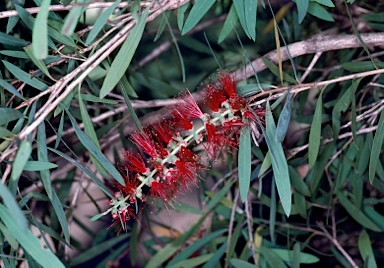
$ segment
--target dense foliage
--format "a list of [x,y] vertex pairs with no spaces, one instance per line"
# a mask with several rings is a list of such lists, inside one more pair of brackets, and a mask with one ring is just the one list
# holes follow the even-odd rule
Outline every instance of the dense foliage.
[[383,267],[384,201],[384,89],[383,48],[384,44],[383,3],[371,1],[298,0],[294,1],[220,0],[97,1],[85,0],[8,0],[0,2],[0,172],[2,179],[0,186],[0,255],[2,267],[28,266],[33,267],[255,267]]

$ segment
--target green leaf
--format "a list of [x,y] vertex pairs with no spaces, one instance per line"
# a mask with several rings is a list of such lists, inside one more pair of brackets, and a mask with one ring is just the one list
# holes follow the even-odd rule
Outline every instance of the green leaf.
[[[73,164],[79,168],[93,180],[96,184],[108,197],[113,198],[113,196],[108,190],[102,181],[100,181],[97,177],[90,169],[83,165],[79,162],[68,156],[68,155],[61,152],[57,150],[52,148],[47,148],[51,151],[57,154],[68,161],[69,162]],[[103,216],[102,214],[100,217]]]
[[247,198],[250,185],[251,167],[251,140],[250,129],[247,127],[243,127],[241,130],[240,137],[238,157],[238,169],[239,181],[240,195],[242,202],[245,202]]
[[184,244],[199,228],[211,211],[213,209],[217,206],[228,192],[231,187],[233,183],[229,183],[223,187],[207,205],[206,209],[207,211],[200,217],[198,221],[193,224],[187,231],[181,234],[178,238],[171,242],[166,245],[153,256],[150,260],[146,266],[146,268],[155,268],[161,266],[161,264],[170,258],[175,252],[179,250],[180,246]]
[[44,268],[53,268],[51,267],[59,268],[63,268],[65,267],[61,261],[55,256],[53,252],[47,249],[43,249],[40,244],[40,240],[33,235],[31,231],[22,229],[19,225],[15,223],[17,219],[14,215],[14,211],[9,210],[0,204],[0,217],[5,225],[6,225],[10,232],[21,245],[26,252],[37,262]]
[[123,241],[128,239],[129,235],[125,234],[121,234],[120,236],[117,236],[110,239],[97,244],[84,251],[79,255],[73,259],[70,263],[71,266],[82,264],[87,261],[92,259],[107,251],[112,250],[113,247],[119,243]]
[[216,251],[212,257],[210,258],[208,262],[206,262],[202,268],[207,268],[216,267],[217,264],[219,264],[220,260],[224,254],[227,246],[227,241],[225,241]]
[[260,248],[256,250],[261,253],[266,261],[269,265],[270,267],[277,268],[285,268],[287,267],[281,258],[271,249],[270,249],[263,246]]
[[65,213],[62,205],[56,193],[52,188],[51,190],[52,194],[52,198],[50,198],[50,199],[56,215],[58,219],[64,235],[66,243],[69,245],[70,243],[70,236],[67,221]]
[[[280,257],[283,261],[288,262],[292,261],[294,253],[292,250],[280,249],[270,249],[274,252]],[[299,255],[299,260],[300,264],[311,264],[319,262],[320,260],[319,258],[313,255],[306,253],[300,252]]]
[[[0,87],[3,87],[4,88],[13,95],[18,97],[23,100],[26,100],[12,85],[5,81],[1,79],[0,80]],[[0,122],[2,119],[0,115],[0,117]],[[1,122],[0,124],[1,126]]]
[[[376,262],[374,258],[374,253],[372,247],[370,238],[366,230],[362,230],[362,231],[359,236],[358,241],[358,247],[363,260],[364,260],[364,263],[367,264],[369,258],[372,258],[373,260],[369,267],[372,268],[376,268],[377,266]],[[365,266],[368,267],[368,265]]]
[[304,18],[307,13],[308,8],[309,4],[309,0],[296,0],[296,3],[298,11],[298,23],[300,23],[302,22]]
[[219,45],[222,41],[226,40],[225,39],[230,33],[236,25],[238,18],[236,11],[235,5],[233,4],[232,4],[226,19],[224,23],[223,27],[220,32],[218,40]]
[[325,6],[331,7],[335,7],[334,2],[333,4],[332,0],[311,0],[309,1],[313,1]]
[[354,80],[351,85],[344,93],[341,97],[339,97],[333,109],[332,114],[332,120],[333,138],[336,140],[340,132],[340,120],[341,114],[342,112],[346,112],[351,103],[352,99],[352,95],[355,91],[359,84],[361,80],[362,79],[357,79],[359,80]]
[[27,73],[15,65],[13,65],[13,64],[3,60],[2,62],[3,62],[5,66],[16,78],[25,83],[33,87],[42,91],[46,90],[48,87],[47,85],[35,78],[31,78],[31,76]]
[[179,7],[177,13],[177,22],[179,30],[181,31],[183,27],[184,23],[184,21],[185,13],[189,6],[189,1]]
[[[98,140],[93,124],[86,108],[82,99],[82,94],[78,94],[79,103],[82,120],[83,121],[85,134],[89,137],[95,146],[100,150],[100,146]],[[103,177],[108,177],[107,172],[104,167],[100,163],[92,154],[91,156],[91,160],[92,162],[95,166],[97,170]]]
[[243,260],[239,259],[231,258],[233,259],[230,259],[229,263],[235,267],[236,268],[255,268],[255,265]]
[[244,31],[249,38],[250,38],[250,34],[248,31],[248,29],[245,18],[245,5],[244,1],[239,1],[233,0],[233,4],[235,7],[235,11],[236,9],[237,16]]
[[28,226],[26,218],[24,214],[17,203],[15,199],[15,197],[7,187],[2,183],[0,183],[0,195],[2,198],[3,202],[10,212],[12,210],[12,214],[15,218],[13,224],[17,225],[19,229],[23,232],[25,232],[28,230]]
[[182,34],[183,35],[184,35],[197,25],[197,24],[208,11],[215,2],[215,0],[202,0],[198,1],[195,1],[195,2],[183,27]]
[[[44,120],[43,122],[39,124],[38,128],[37,137],[37,142],[38,160],[41,161],[48,162],[48,153],[46,141],[46,130]],[[49,169],[46,168],[40,171],[40,173],[42,182],[49,198],[51,199],[52,197],[52,193],[51,178]]]
[[0,43],[3,44],[4,44],[17,47],[24,47],[29,45],[30,43],[20,38],[13,36],[7,34],[3,32],[0,32]]
[[0,54],[7,56],[12,57],[23,59],[29,59],[28,55],[24,52],[22,51],[6,50],[0,50]]
[[34,24],[32,32],[32,46],[34,54],[36,58],[41,60],[46,58],[48,54],[48,43],[47,24],[47,20],[49,12],[49,7],[51,3],[51,0],[44,0],[41,5]]
[[125,185],[124,179],[123,179],[121,175],[111,163],[101,152],[88,136],[79,128],[75,120],[71,114],[67,109],[65,109],[75,130],[75,132],[80,141],[90,153],[92,155],[93,155],[108,172],[116,181],[123,185]]
[[384,68],[384,62],[378,61],[361,61],[357,62],[350,62],[342,63],[341,66],[346,70],[352,72],[364,72],[377,69],[375,67],[375,66],[378,68]]
[[121,1],[122,0],[116,0],[113,5],[112,5],[105,10],[98,18],[94,24],[93,27],[89,33],[85,42],[87,44],[88,44],[92,43],[95,38],[96,38],[98,34],[105,26],[109,18],[112,14],[116,8],[117,6]]
[[270,107],[269,102],[267,102],[266,119],[266,140],[269,150],[271,153],[272,166],[279,195],[282,205],[286,215],[289,216],[290,214],[292,204],[292,200],[288,167],[287,163],[283,149],[282,144],[276,140],[276,128],[275,124]]
[[200,255],[200,256],[184,260],[172,266],[169,267],[171,268],[190,268],[199,267],[203,264],[206,263],[213,258],[215,254],[214,253],[210,253],[208,254]]
[[276,132],[276,136],[277,142],[283,142],[285,136],[290,122],[291,114],[291,102],[289,89],[288,88],[286,100],[280,115],[278,121]]
[[[129,97],[128,94],[127,84],[129,85],[129,84],[125,76],[122,77],[124,78],[119,81],[119,86],[121,90],[121,92],[124,98],[125,102],[127,106],[132,119],[133,119],[138,130],[143,131],[143,128],[139,119],[134,109],[133,108]],[[125,85],[122,80],[126,80],[127,83]]]
[[376,232],[381,232],[381,229],[367,217],[364,213],[348,200],[344,193],[340,191],[336,193],[338,199],[342,205],[354,220],[366,228],[367,228]]
[[59,166],[55,164],[50,162],[44,161],[28,161],[25,166],[24,169],[24,170],[29,171],[38,171],[50,169],[56,168]]
[[[261,58],[264,63],[267,67],[275,76],[279,77],[279,68],[272,62],[266,58],[264,57]],[[291,76],[285,72],[283,72],[283,80],[293,84],[297,84],[297,81]]]
[[23,115],[20,111],[12,109],[13,108],[0,108],[0,125],[5,125],[12,121],[16,120],[23,117]]
[[329,14],[327,10],[322,7],[322,6],[315,2],[310,1],[307,9],[308,13],[320,19],[327,21],[334,22],[334,21],[333,17]]
[[50,74],[44,62],[43,61],[36,58],[35,55],[32,50],[32,45],[30,45],[24,48],[24,49],[27,54],[32,61],[44,74],[48,76],[51,80],[56,81]]
[[324,90],[322,90],[318,98],[310,130],[309,139],[308,155],[309,165],[311,169],[314,165],[316,161],[318,154],[320,146],[321,132],[322,118],[322,114],[323,104],[322,95]]
[[62,28],[62,33],[66,36],[70,36],[73,34],[76,27],[78,23],[80,17],[86,9],[87,7],[86,3],[90,2],[92,0],[78,0],[77,3],[78,5],[74,6],[70,11],[65,18],[64,24]]
[[11,177],[12,181],[17,181],[21,174],[31,154],[32,150],[32,146],[30,142],[26,141],[22,141],[17,152],[15,159],[12,165],[12,170]]
[[8,138],[9,137],[15,136],[17,135],[7,129],[3,127],[0,127],[0,139]]
[[178,254],[173,258],[172,259],[166,267],[170,267],[178,265],[182,261],[189,258],[190,256],[198,250],[202,248],[207,244],[212,241],[217,237],[225,233],[227,230],[223,229],[225,230],[220,230],[210,233],[187,247]]
[[114,60],[111,66],[103,83],[102,87],[100,91],[100,98],[104,98],[118,83],[123,76],[129,65],[137,48],[142,36],[146,24],[146,20],[149,10],[149,6],[143,13],[135,26],[131,31],[128,37],[121,47]]
[[374,179],[377,167],[377,162],[378,162],[380,158],[380,154],[382,147],[384,139],[384,108],[381,112],[380,118],[377,127],[375,135],[373,141],[372,147],[369,164],[369,179],[371,183],[371,185]]
[[308,187],[301,177],[299,175],[295,169],[291,166],[289,166],[289,172],[292,185],[293,186],[295,190],[299,191],[302,195],[306,196],[310,196],[311,195],[310,191]]
[[256,37],[256,29],[257,9],[257,0],[244,0],[245,18],[245,20],[247,27],[248,32],[252,40],[255,41]]
[[162,19],[158,28],[158,30],[154,38],[153,42],[156,42],[161,36],[165,28],[165,27],[169,22],[168,20],[171,13],[170,14],[170,10],[168,10],[163,13],[162,14]]

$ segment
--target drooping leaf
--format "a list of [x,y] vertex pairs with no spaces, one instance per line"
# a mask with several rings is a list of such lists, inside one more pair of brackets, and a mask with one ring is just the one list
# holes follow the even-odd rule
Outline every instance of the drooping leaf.
[[23,115],[20,111],[10,108],[0,108],[0,125],[5,125],[12,121],[16,120],[23,117]]
[[34,54],[36,58],[41,60],[46,58],[48,54],[48,43],[47,22],[49,10],[49,7],[51,3],[51,0],[44,0],[41,5],[34,24],[32,34],[32,46]]
[[304,18],[307,13],[308,8],[309,4],[309,0],[296,0],[296,3],[298,11],[298,23],[300,23],[302,22]]
[[197,24],[208,11],[215,2],[215,0],[201,0],[195,2],[189,14],[187,19],[184,24],[182,32],[182,35],[184,35],[197,25]]
[[292,197],[291,195],[289,174],[287,162],[283,149],[282,144],[276,140],[276,126],[270,109],[269,102],[267,102],[266,117],[266,140],[271,156],[272,167],[274,174],[275,179],[278,192],[282,205],[287,216],[291,215],[290,214],[292,203]]
[[98,34],[105,26],[109,18],[112,14],[116,8],[117,6],[121,1],[122,0],[116,0],[113,4],[104,11],[103,12],[97,19],[93,26],[93,27],[89,33],[85,42],[87,44],[91,44]]
[[14,211],[11,211],[0,204],[0,217],[11,233],[21,245],[26,252],[37,262],[44,268],[52,268],[50,267],[65,268],[64,264],[60,261],[54,253],[48,249],[43,249],[40,244],[40,240],[35,236],[28,230],[23,230],[19,225],[14,223],[18,220],[14,216]]
[[290,122],[291,114],[291,102],[290,93],[288,89],[286,100],[280,115],[278,121],[276,132],[276,136],[277,142],[283,142],[285,136]]
[[373,141],[372,147],[369,164],[369,179],[372,184],[373,182],[377,167],[377,162],[378,162],[380,158],[380,154],[384,140],[384,108],[381,112],[380,118],[378,123],[376,132]]
[[[47,145],[46,142],[46,130],[44,120],[43,122],[39,124],[38,128],[37,137],[37,142],[38,160],[41,162],[49,162],[48,155]],[[44,169],[40,171],[40,173],[41,179],[45,189],[49,198],[52,199],[52,193],[51,178],[49,169]]]
[[243,127],[241,130],[238,157],[238,167],[239,181],[240,195],[242,202],[245,202],[247,198],[250,185],[251,167],[251,138],[250,131],[248,127]]
[[255,41],[256,39],[256,31],[257,11],[257,0],[246,0],[244,1],[245,15],[245,21],[247,26],[248,32],[252,40]]
[[309,139],[308,155],[309,165],[312,169],[316,161],[318,154],[320,146],[321,132],[322,116],[323,102],[322,98],[323,90],[322,90],[318,98],[313,118],[310,130]]
[[104,98],[118,83],[126,71],[131,61],[141,39],[146,24],[146,20],[149,10],[149,6],[143,13],[137,23],[131,31],[126,40],[123,44],[115,58],[109,70],[101,88],[100,93],[100,98]]
[[226,40],[225,39],[230,33],[236,25],[238,18],[236,11],[235,5],[233,4],[232,4],[227,17],[221,30],[219,36],[218,41],[219,45],[222,41]]

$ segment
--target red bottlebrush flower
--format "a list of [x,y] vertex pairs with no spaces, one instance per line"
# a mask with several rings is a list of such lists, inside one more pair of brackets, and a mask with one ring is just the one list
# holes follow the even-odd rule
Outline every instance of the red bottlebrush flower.
[[227,96],[226,98],[225,93],[221,88],[217,88],[211,85],[207,85],[206,88],[204,96],[204,102],[207,107],[214,112],[218,112],[223,102],[227,101]]
[[172,110],[171,112],[173,117],[170,122],[170,125],[176,130],[180,131],[184,131],[193,129],[193,125],[191,121],[190,123],[190,120],[181,114],[180,113],[178,110]]
[[174,206],[171,204],[174,200],[174,195],[176,191],[176,189],[171,185],[167,183],[161,182],[155,180],[151,182],[151,188],[150,193],[151,197],[157,197],[161,199],[164,203],[167,209],[168,210],[169,210],[168,205]]
[[160,144],[156,142],[155,141],[155,146],[158,156],[160,156],[162,158],[166,158],[169,154],[169,153],[166,149],[165,147]]
[[131,140],[140,148],[146,153],[152,157],[152,158],[156,158],[157,156],[155,145],[151,137],[145,132],[137,132],[131,135]]
[[246,107],[247,101],[242,97],[237,95],[233,98],[231,98],[229,99],[229,103],[232,109],[232,110],[236,111],[244,109]]
[[199,156],[194,153],[190,150],[185,147],[186,146],[181,146],[180,149],[179,154],[179,158],[181,161],[195,164],[197,168],[198,167],[201,166],[200,160]]
[[179,178],[178,183],[179,184],[181,189],[185,191],[186,190],[190,190],[189,184],[193,184],[197,186],[197,169],[195,164],[187,162],[184,162],[179,159],[175,161],[177,176]]
[[118,224],[122,224],[118,233],[120,233],[122,228],[122,230],[127,230],[127,223],[131,218],[131,217],[137,220],[138,222],[138,220],[133,209],[131,207],[127,206],[125,208],[121,208],[114,212],[112,212],[112,218],[116,220],[108,227],[108,229]]
[[142,174],[146,173],[148,169],[147,168],[142,158],[139,154],[136,156],[130,152],[126,150],[122,151],[122,155],[123,155],[125,159],[122,165],[125,168],[130,172],[142,173]]
[[236,128],[241,127],[247,125],[243,120],[237,117],[229,119],[228,119],[223,122],[222,125],[223,128],[226,129]]
[[238,95],[236,89],[236,81],[227,73],[220,73],[219,76],[219,81],[221,84],[228,97],[232,99],[236,98]]
[[194,98],[188,90],[186,90],[179,95],[179,98],[184,102],[179,105],[178,104],[176,108],[179,112],[179,113],[190,119],[195,119],[204,117],[204,114],[200,109]]
[[217,154],[218,151],[222,151],[228,148],[229,147],[234,147],[234,149],[237,145],[236,141],[231,140],[222,134],[217,131],[215,126],[210,123],[208,123],[204,126],[206,127],[207,137],[207,148],[211,155],[215,158],[216,158]]
[[136,194],[136,190],[138,186],[139,186],[141,182],[137,179],[136,175],[130,175],[122,174],[125,184],[125,186],[124,186],[119,183],[117,183],[117,187],[121,192],[124,195],[130,195],[134,196]]
[[169,122],[165,121],[164,121],[160,123],[156,123],[156,124],[152,126],[152,131],[153,137],[159,141],[160,142],[162,142],[168,145],[171,140],[172,140],[175,133],[174,132],[169,126]]
[[261,108],[257,108],[253,110],[253,112],[250,110],[248,110],[252,108],[248,108],[243,111],[243,117],[246,119],[251,120],[257,122],[258,122],[256,115],[258,116],[261,123],[265,124],[265,110]]

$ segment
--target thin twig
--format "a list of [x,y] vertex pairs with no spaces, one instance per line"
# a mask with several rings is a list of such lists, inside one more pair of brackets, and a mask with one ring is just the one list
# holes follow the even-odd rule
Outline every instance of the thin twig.
[[338,242],[337,237],[333,237],[324,226],[325,225],[321,222],[317,222],[318,227],[322,230],[324,234],[334,245],[342,254],[347,260],[350,265],[354,268],[358,268],[358,266],[351,257]]

